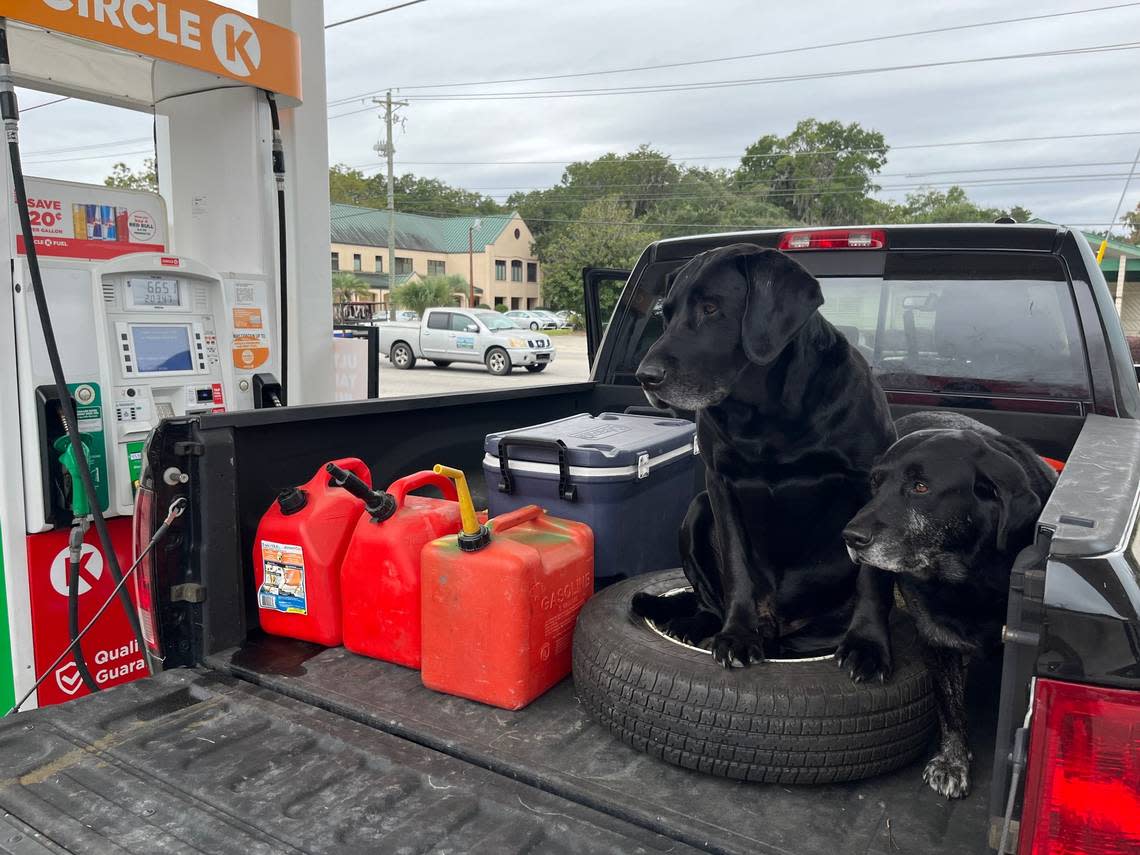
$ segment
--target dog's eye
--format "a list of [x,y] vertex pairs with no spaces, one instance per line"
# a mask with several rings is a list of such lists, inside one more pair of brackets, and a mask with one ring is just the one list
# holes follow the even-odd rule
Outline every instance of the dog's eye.
[[919,481],[915,481],[912,486],[912,492],[919,494],[925,494],[929,491],[929,487],[925,482]]
[[701,305],[701,313],[706,316],[715,314],[718,310],[718,307],[715,303],[707,302]]

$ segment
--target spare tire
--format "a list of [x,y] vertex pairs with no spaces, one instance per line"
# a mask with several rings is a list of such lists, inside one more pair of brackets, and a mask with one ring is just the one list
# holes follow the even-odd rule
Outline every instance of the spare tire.
[[573,674],[578,696],[590,715],[625,743],[671,763],[715,775],[749,781],[792,784],[850,781],[880,775],[911,763],[923,756],[937,725],[931,681],[920,656],[913,624],[897,611],[892,623],[894,674],[888,683],[854,683],[830,656],[801,660],[772,660],[746,668],[722,669],[708,652],[670,639],[630,611],[630,602],[637,592],[664,594],[688,588],[681,570],[636,576],[596,594],[581,611],[573,639]]

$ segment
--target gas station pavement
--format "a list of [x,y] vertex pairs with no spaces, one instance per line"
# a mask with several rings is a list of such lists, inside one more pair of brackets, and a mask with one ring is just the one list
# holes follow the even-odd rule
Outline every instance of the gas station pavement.
[[380,397],[429,396],[445,393],[511,389],[579,382],[588,379],[589,372],[585,333],[552,336],[556,352],[555,358],[545,371],[533,374],[520,367],[515,368],[510,375],[499,377],[490,374],[482,364],[453,363],[448,368],[439,368],[425,360],[419,360],[415,368],[410,370],[397,370],[384,356],[380,358]]

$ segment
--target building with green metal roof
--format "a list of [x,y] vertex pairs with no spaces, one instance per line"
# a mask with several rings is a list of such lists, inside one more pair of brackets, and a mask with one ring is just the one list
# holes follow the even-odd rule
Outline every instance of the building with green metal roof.
[[[456,293],[456,303],[468,306],[472,283],[476,302],[492,306],[503,305],[510,309],[534,308],[541,305],[541,267],[533,252],[533,235],[518,213],[477,216],[437,217],[397,212],[395,228],[395,280],[398,285],[410,277],[457,275],[468,284],[468,293]],[[355,272],[372,288],[379,308],[387,309],[390,273],[388,269],[388,211],[334,202],[331,208],[330,226],[332,272]]]

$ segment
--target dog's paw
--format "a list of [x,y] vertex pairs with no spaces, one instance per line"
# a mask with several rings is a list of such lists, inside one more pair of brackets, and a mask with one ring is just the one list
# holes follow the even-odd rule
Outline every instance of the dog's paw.
[[928,762],[923,772],[923,779],[933,790],[949,799],[964,798],[970,793],[969,755],[964,754],[940,752]]
[[713,614],[706,612],[699,612],[693,616],[677,618],[669,622],[665,629],[667,634],[687,644],[699,646],[715,634],[720,625],[720,620]]
[[732,668],[735,662],[745,667],[764,660],[764,638],[758,633],[743,629],[732,629],[719,632],[713,638],[711,651],[714,660],[725,668]]
[[885,682],[892,676],[893,666],[889,644],[884,641],[866,637],[860,634],[849,632],[841,642],[835,653],[836,665],[842,670],[846,670],[853,681],[857,683],[875,680]]

